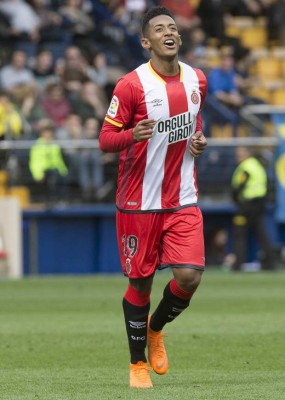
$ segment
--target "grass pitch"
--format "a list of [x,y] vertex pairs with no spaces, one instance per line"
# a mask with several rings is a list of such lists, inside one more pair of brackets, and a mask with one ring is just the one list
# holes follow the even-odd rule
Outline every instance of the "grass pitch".
[[[200,288],[192,300],[191,307],[174,322],[166,326],[165,331],[168,335],[166,342],[170,366],[168,373],[164,376],[152,374],[154,389],[132,389],[128,388],[129,359],[121,303],[127,282],[126,278],[119,276],[67,277],[28,278],[17,281],[0,281],[0,400],[146,400],[185,400],[285,400],[285,394],[285,308],[285,272],[232,274],[209,269],[204,275]],[[152,297],[152,310],[159,301],[163,288],[171,276],[167,271],[156,275]]]

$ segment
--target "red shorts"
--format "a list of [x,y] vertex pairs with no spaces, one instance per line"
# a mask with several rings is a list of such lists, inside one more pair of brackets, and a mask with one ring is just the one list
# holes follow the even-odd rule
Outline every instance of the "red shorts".
[[147,277],[153,274],[157,268],[176,267],[176,268],[183,267],[203,270],[205,265],[204,241],[203,228],[203,218],[199,207],[198,206],[184,208],[174,212],[162,213],[144,213],[140,214],[124,213],[117,210],[117,236],[121,263],[124,274],[131,278],[140,278]]

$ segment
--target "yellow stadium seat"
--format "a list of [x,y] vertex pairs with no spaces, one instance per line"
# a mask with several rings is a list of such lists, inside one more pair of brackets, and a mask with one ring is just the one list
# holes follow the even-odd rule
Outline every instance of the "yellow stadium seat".
[[240,36],[241,44],[246,47],[250,49],[258,48],[267,46],[267,32],[265,27],[261,26],[254,26],[252,27],[245,27],[245,28],[241,30]]
[[0,170],[0,186],[6,186],[8,181],[8,173],[6,171],[2,170]]
[[14,186],[9,189],[9,195],[14,197],[18,198],[21,207],[24,208],[30,205],[30,192],[28,188],[24,186]]
[[212,124],[211,129],[211,137],[214,138],[228,138],[233,137],[233,128],[231,124],[222,124],[224,125],[216,124]]
[[267,58],[261,58],[256,61],[256,72],[258,76],[262,79],[266,80],[271,79],[277,79],[281,77],[282,75],[281,71],[282,73],[281,63],[277,58],[269,57]]
[[271,102],[269,102],[273,105],[280,106],[285,106],[285,88],[281,88],[279,89],[273,90],[271,96]]
[[271,98],[271,95],[270,90],[263,86],[257,86],[250,88],[248,91],[249,96],[250,96],[262,99],[263,100],[267,103],[269,103]]
[[283,60],[279,63],[281,64],[281,69],[283,78],[285,78],[285,60]]
[[200,4],[200,0],[190,0],[191,5],[196,9],[199,5]]
[[7,196],[7,192],[8,192],[6,187],[2,186],[0,186],[0,197],[4,197]]

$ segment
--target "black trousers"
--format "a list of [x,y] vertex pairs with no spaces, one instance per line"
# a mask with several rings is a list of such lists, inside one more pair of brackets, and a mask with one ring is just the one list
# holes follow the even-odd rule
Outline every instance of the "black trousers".
[[265,208],[263,199],[250,200],[245,204],[239,205],[239,211],[233,218],[233,249],[236,259],[234,266],[235,271],[241,269],[241,264],[246,262],[248,250],[248,231],[250,230],[255,236],[260,246],[262,252],[260,261],[263,269],[274,269],[274,256],[273,247],[266,230],[264,219]]

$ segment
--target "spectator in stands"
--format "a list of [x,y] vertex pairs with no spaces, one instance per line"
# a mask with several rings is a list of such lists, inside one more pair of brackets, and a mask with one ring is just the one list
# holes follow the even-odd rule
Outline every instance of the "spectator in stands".
[[204,108],[207,113],[207,117],[211,119],[211,123],[215,122],[219,123],[230,122],[236,127],[239,120],[239,113],[240,107],[244,104],[245,100],[239,91],[235,80],[236,74],[234,67],[234,57],[229,53],[227,52],[221,55],[221,65],[212,69],[208,75],[208,82],[209,86],[207,99],[206,99]]
[[37,137],[37,133],[42,123],[42,121],[48,118],[47,114],[41,105],[40,98],[40,93],[34,88],[28,88],[23,90],[21,96],[19,91],[18,100],[18,106],[25,121],[26,122],[25,127],[25,135],[30,138]]
[[13,35],[12,37],[13,32],[11,31],[9,19],[7,17],[1,10],[0,13],[0,40],[1,46],[5,46],[6,48],[11,47],[11,42],[13,42]]
[[88,12],[83,9],[83,0],[65,0],[63,4],[59,9],[59,14],[66,19],[69,25],[69,30],[72,35],[72,40],[73,44],[85,49],[88,51],[89,48],[93,46],[94,38],[94,31],[95,27],[94,20]]
[[8,18],[10,25],[11,29],[10,34],[18,40],[20,39],[29,40],[35,42],[39,40],[40,19],[38,15],[28,3],[23,0],[2,0],[0,3],[0,11]]
[[234,66],[234,59],[232,55],[227,53],[221,55],[221,62],[220,66],[212,69],[208,76],[209,88],[209,94],[212,94],[215,98],[215,99],[234,110],[238,110],[238,108],[244,104],[244,100],[239,91],[236,82],[236,74]]
[[75,68],[69,67],[64,67],[64,70],[62,75],[61,82],[64,88],[66,94],[70,102],[76,102],[82,89],[84,83],[88,81],[88,79],[85,73]]
[[0,140],[6,139],[6,140],[19,138],[19,137],[23,132],[24,123],[21,115],[17,109],[16,105],[12,102],[8,93],[4,91],[0,91]]
[[73,186],[77,186],[79,182],[79,157],[80,151],[78,147],[78,143],[76,146],[75,141],[83,140],[83,126],[81,116],[75,112],[70,112],[66,117],[64,123],[56,131],[56,139],[63,140],[69,143],[69,147],[64,149],[64,154],[66,162],[68,167],[69,173],[69,184]]
[[121,22],[125,25],[128,31],[140,35],[140,21],[144,12],[146,11],[149,2],[146,0],[135,0],[137,1],[129,0],[122,0],[119,2],[122,7],[118,7],[116,14],[118,15],[121,14],[120,18]]
[[43,199],[51,203],[66,200],[67,192],[67,180],[68,170],[63,157],[62,151],[60,146],[54,142],[55,134],[53,125],[49,123],[45,124],[41,127],[39,137],[36,142],[31,148],[29,158],[29,168],[34,181],[40,186]]
[[205,31],[201,27],[197,26],[190,31],[187,38],[185,36],[182,42],[182,46],[181,51],[184,61],[190,65],[195,68],[199,68],[203,70],[206,75],[209,71],[209,64],[208,60],[206,56],[206,48],[207,44]]
[[68,46],[64,54],[64,66],[65,70],[76,70],[82,75],[80,80],[91,80],[101,87],[104,87],[107,83],[108,78],[107,73],[108,67],[106,57],[103,53],[97,52],[95,48],[91,47],[86,55],[79,47],[72,45]]
[[37,82],[40,88],[44,88],[48,83],[50,83],[56,79],[54,69],[54,64],[53,55],[51,51],[47,49],[43,48],[40,48],[37,53],[34,64],[32,68],[32,71]]
[[247,261],[247,239],[248,230],[251,228],[258,241],[263,253],[261,259],[263,269],[274,270],[274,261],[272,244],[267,234],[264,222],[265,207],[268,187],[267,184],[267,175],[266,170],[260,159],[253,154],[248,147],[240,146],[236,150],[236,154],[237,166],[233,173],[231,186],[232,190],[232,196],[234,201],[237,206],[237,211],[233,219],[233,232],[235,261],[233,269],[238,271],[242,268],[242,264]]
[[59,12],[55,12],[47,3],[45,0],[29,0],[30,4],[40,20],[40,28],[39,32],[40,38],[39,37],[41,45],[46,42],[64,42],[68,44],[70,40],[70,36],[67,30],[68,23],[65,21],[64,17],[59,14]]
[[228,46],[233,47],[236,53],[245,50],[239,39],[232,36],[226,36],[226,27],[229,22],[229,15],[231,8],[233,0],[200,0],[197,10],[197,14],[200,18],[201,22],[201,27],[204,31],[206,35],[206,42],[213,46],[218,47]]
[[107,72],[108,68],[106,57],[103,52],[95,52],[95,53],[91,55],[91,58],[89,63],[86,68],[87,75],[89,79],[95,83],[100,87],[103,88],[107,85],[108,81],[108,76]]
[[107,101],[104,92],[94,82],[88,81],[84,83],[78,97],[72,103],[72,107],[73,111],[78,113],[81,117],[84,122],[87,119],[95,117],[100,121],[104,120]]
[[83,128],[83,138],[86,142],[86,146],[79,151],[78,163],[79,171],[79,183],[81,190],[82,197],[84,201],[91,201],[102,200],[110,191],[113,187],[113,182],[105,182],[104,169],[104,164],[114,160],[114,154],[104,154],[97,148],[92,147],[88,149],[87,141],[98,139],[100,127],[99,121],[95,118],[90,118],[85,121]]
[[229,240],[228,235],[228,231],[224,228],[214,228],[210,232],[206,234],[205,247],[205,254],[206,260],[208,265],[216,266],[220,266],[226,269],[231,269],[232,266],[235,260],[235,256],[228,251],[228,244]]
[[63,123],[69,114],[71,110],[70,102],[65,94],[63,87],[60,83],[51,83],[46,87],[44,97],[41,102],[42,107],[48,116],[54,123],[56,127],[60,127]]
[[267,29],[268,33],[269,41],[274,42],[276,45],[285,46],[285,22],[284,24],[285,18],[285,0],[277,0],[271,4],[268,10],[267,19]]
[[224,19],[225,15],[224,4],[224,0],[200,0],[197,10],[197,14],[200,18],[201,22],[201,27],[205,32],[207,37],[212,38],[216,38],[221,42],[225,35],[225,23]]
[[27,56],[25,52],[21,50],[14,50],[11,56],[11,60],[9,64],[5,65],[0,71],[0,87],[8,91],[13,95],[17,96],[17,92],[18,88],[27,87],[35,87],[36,83],[33,72],[27,67]]
[[231,15],[238,16],[258,17],[260,16],[267,15],[267,12],[271,2],[271,0],[231,0],[229,10]]
[[196,11],[190,1],[186,0],[160,0],[158,5],[165,7],[170,10],[170,11],[175,17],[176,23],[181,34],[183,36],[185,31],[188,32],[195,27],[200,26],[200,18],[196,15]]
[[69,45],[65,51],[64,55],[64,59],[66,67],[69,67],[77,69],[83,72],[85,71],[85,66],[86,68],[87,61],[79,47],[75,45]]

